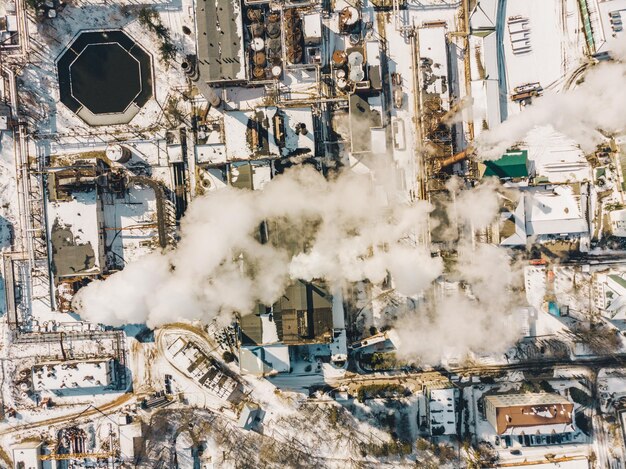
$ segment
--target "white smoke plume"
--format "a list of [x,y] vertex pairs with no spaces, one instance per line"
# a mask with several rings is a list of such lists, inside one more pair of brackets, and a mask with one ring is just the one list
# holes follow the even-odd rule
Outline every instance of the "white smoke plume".
[[[430,247],[415,242],[415,234],[426,231],[431,207],[427,202],[389,204],[370,178],[347,171],[330,181],[309,167],[299,167],[273,179],[261,192],[227,188],[198,198],[190,205],[181,227],[181,239],[176,248],[147,255],[106,279],[94,281],[79,291],[74,300],[74,306],[84,320],[118,326],[128,323],[145,323],[151,328],[181,320],[199,320],[208,322],[215,318],[231,318],[233,313],[250,314],[258,303],[271,304],[282,295],[287,285],[295,279],[324,279],[333,290],[364,279],[379,284],[391,273],[397,294],[415,297],[429,292],[444,270],[441,258],[431,256]],[[402,355],[419,355],[422,360],[436,362],[444,352],[478,350],[492,346],[497,349],[514,340],[517,332],[506,319],[511,306],[509,290],[514,282],[508,252],[495,246],[480,245],[460,250],[453,279],[462,279],[471,286],[474,297],[470,298],[461,292],[402,315],[394,326],[403,336],[412,335],[412,340],[403,340]],[[471,190],[457,191],[455,210],[461,212],[460,224],[484,227],[497,216],[496,186],[488,183]],[[266,220],[271,234],[270,243],[262,244],[258,239],[259,226]]]
[[495,178],[489,178],[482,183],[471,190],[462,190],[462,179],[454,177],[448,181],[446,186],[448,190],[454,197],[451,209],[456,216],[459,223],[464,224],[476,230],[484,229],[493,222],[499,210],[501,202],[498,193],[501,189],[499,181]]
[[534,99],[532,104],[518,114],[509,117],[506,121],[490,130],[479,135],[476,142],[479,157],[486,159],[497,159],[513,144],[523,140],[533,128],[549,125],[559,132],[575,140],[586,153],[592,152],[605,138],[603,134],[615,134],[626,130],[626,94],[623,89],[626,82],[626,42],[612,51],[615,62],[605,62],[589,67],[584,76],[584,81],[573,89],[562,93],[546,92],[544,96]]
[[[411,310],[400,316],[394,329],[399,341],[398,355],[410,359],[418,358],[422,363],[437,364],[444,356],[462,358],[471,353],[503,353],[521,337],[521,318],[518,313],[520,306],[525,305],[525,299],[521,293],[523,276],[519,263],[512,260],[507,250],[495,245],[479,243],[474,245],[468,240],[464,240],[459,247],[455,265],[445,278],[450,282],[461,282],[456,286],[452,285],[446,288],[444,283],[440,283]],[[491,183],[473,190],[461,192],[462,203],[467,203],[469,212],[458,218],[474,225],[491,222],[497,214],[497,207],[489,204],[498,197]],[[468,202],[480,203],[481,199],[486,201],[484,214],[480,214],[480,207],[473,206]]]
[[[181,226],[181,240],[177,247],[164,253],[150,254],[103,281],[94,281],[76,294],[74,306],[84,319],[114,325],[144,322],[151,327],[183,319],[210,321],[217,316],[251,312],[257,302],[271,304],[279,298],[290,281],[297,279],[309,280],[323,278],[332,286],[341,288],[350,282],[366,279],[374,283],[383,282],[388,271],[396,281],[399,292],[408,295],[418,294],[443,272],[441,259],[431,257],[428,247],[408,245],[404,240],[408,234],[425,230],[430,207],[427,203],[389,206],[368,178],[346,172],[331,182],[311,168],[295,168],[274,179],[261,192],[227,188],[197,199],[190,206]],[[259,226],[266,219],[277,243],[261,244],[257,238]]]

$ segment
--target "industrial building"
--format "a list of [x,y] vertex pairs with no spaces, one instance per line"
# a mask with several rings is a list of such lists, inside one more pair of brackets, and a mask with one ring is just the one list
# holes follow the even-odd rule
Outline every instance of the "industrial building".
[[113,358],[102,358],[88,361],[80,360],[70,360],[58,362],[43,362],[32,366],[32,375],[33,391],[43,393],[52,393],[57,396],[85,395],[89,394],[93,395],[102,393],[109,389],[116,388],[116,368]]
[[329,293],[324,290],[323,286],[309,282],[297,281],[289,286],[281,298],[270,307],[260,306],[255,314],[240,316],[239,321],[240,365],[243,371],[258,375],[287,372],[290,370],[290,347],[324,344],[328,345],[326,358],[335,364],[343,364],[347,358],[347,345],[346,334],[343,323],[343,308],[335,302]]
[[51,282],[56,294],[54,300],[61,311],[69,311],[71,300],[76,290],[91,278],[97,278],[123,268],[125,264],[157,246],[166,247],[169,238],[171,227],[175,222],[169,208],[170,201],[166,200],[163,185],[149,178],[133,174],[125,165],[131,161],[132,153],[127,146],[113,145],[97,151],[54,155],[45,170],[47,177],[45,221],[50,262]]
[[501,394],[484,396],[484,410],[486,418],[498,435],[507,435],[518,440],[522,445],[527,446],[538,444],[545,444],[541,435],[560,435],[563,441],[567,441],[576,430],[573,424],[574,420],[574,404],[558,394],[546,393],[527,393],[523,394]]
[[456,411],[457,389],[448,381],[440,380],[426,383],[424,389],[427,405],[427,416],[430,434],[433,436],[450,435],[457,435],[457,420]]
[[624,272],[610,269],[608,271],[598,272],[593,275],[592,288],[592,296],[595,307],[600,314],[614,326],[623,331],[626,330],[626,276]]
[[565,238],[578,241],[582,250],[586,250],[589,243],[590,224],[588,207],[591,187],[587,184],[576,183],[568,185],[543,185],[523,187],[516,201],[512,201],[513,207],[508,211],[504,211],[501,216],[500,244],[510,246],[519,246],[526,245],[527,238],[531,236],[538,241],[554,238]]
[[196,32],[198,51],[198,69],[201,80],[207,83],[234,83],[244,81],[246,77],[245,73],[243,43],[243,30],[241,4],[239,1],[222,0],[212,1],[200,0],[195,8],[196,16]]
[[42,469],[42,463],[40,458],[41,454],[42,441],[36,440],[25,441],[12,447],[13,469]]
[[204,352],[191,340],[180,337],[178,337],[168,345],[167,352],[170,356],[173,363],[182,371],[195,380],[199,384],[224,400],[234,400],[239,398],[240,384],[235,380],[220,370],[214,359]]

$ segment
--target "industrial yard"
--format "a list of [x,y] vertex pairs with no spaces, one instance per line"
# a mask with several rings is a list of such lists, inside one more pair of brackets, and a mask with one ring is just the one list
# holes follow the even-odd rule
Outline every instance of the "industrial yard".
[[14,469],[312,467],[528,468],[617,469],[626,466],[626,122],[624,115],[626,0],[277,0],[94,0],[6,0],[0,7],[0,466]]

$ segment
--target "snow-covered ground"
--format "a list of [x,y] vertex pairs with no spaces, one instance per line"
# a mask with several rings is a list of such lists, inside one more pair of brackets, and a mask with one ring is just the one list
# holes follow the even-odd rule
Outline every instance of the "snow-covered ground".
[[[12,132],[6,131],[0,131],[0,251],[10,250],[14,235],[14,225],[17,221],[18,217],[17,208],[15,201],[17,196],[15,159],[14,154],[14,140]],[[5,308],[4,281],[0,281],[0,314],[4,314]]]

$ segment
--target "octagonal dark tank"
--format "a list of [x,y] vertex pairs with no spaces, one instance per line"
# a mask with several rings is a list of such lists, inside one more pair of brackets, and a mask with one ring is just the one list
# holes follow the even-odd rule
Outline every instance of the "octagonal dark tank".
[[153,95],[152,61],[150,55],[137,43],[121,30],[109,30],[105,31],[91,31],[79,33],[57,60],[57,70],[59,82],[61,102],[90,125],[106,125],[127,123],[132,119]]

